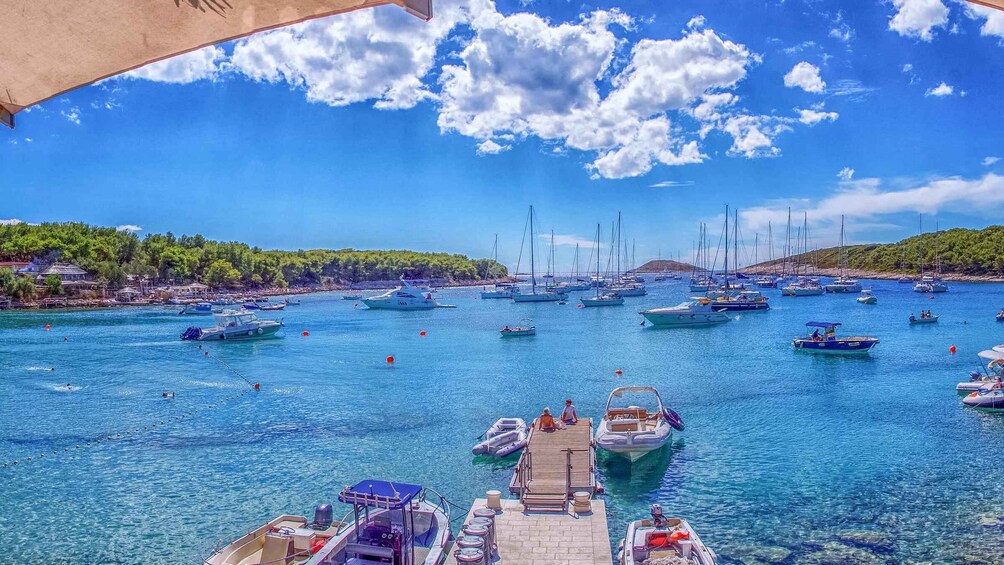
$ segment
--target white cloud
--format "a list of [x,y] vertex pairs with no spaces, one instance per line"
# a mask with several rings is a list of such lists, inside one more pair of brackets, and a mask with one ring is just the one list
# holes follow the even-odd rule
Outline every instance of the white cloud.
[[919,38],[924,41],[931,41],[933,37],[933,29],[943,27],[947,24],[949,9],[939,0],[891,0],[897,11],[889,23],[889,29],[895,31],[902,36]]
[[[210,46],[150,64],[135,70],[125,73],[120,76],[127,78],[148,80],[158,82],[184,84],[206,79],[215,79],[225,68],[226,55],[221,47]],[[104,104],[109,110],[117,104],[112,101]]]
[[[595,246],[595,241],[592,239],[583,238],[575,235],[557,234],[553,234],[553,241],[555,246],[572,246],[579,245],[583,247],[588,247]],[[550,233],[542,233],[538,235],[540,239],[545,240],[550,243],[552,237]],[[604,246],[602,241],[600,247]]]
[[983,19],[984,21],[980,29],[981,35],[986,36],[994,36],[1004,38],[1004,11],[993,8],[967,3],[967,8],[966,12],[967,16],[973,19]]
[[836,96],[845,96],[849,97],[853,100],[858,101],[863,100],[865,96],[875,91],[877,88],[865,86],[859,81],[855,79],[841,79],[832,84],[828,90],[829,94]]
[[796,64],[784,77],[784,83],[786,87],[792,88],[797,87],[811,93],[820,93],[824,91],[826,84],[821,78],[819,68],[807,62],[803,61]]
[[727,152],[731,155],[743,156],[749,158],[773,157],[780,155],[780,149],[774,146],[774,138],[784,132],[792,130],[787,124],[791,119],[776,118],[769,116],[743,115],[738,115],[727,118],[722,129],[733,137],[733,144]]
[[143,228],[137,225],[130,224],[121,225],[117,226],[116,230],[122,232],[138,232],[143,230]]
[[1001,158],[1000,157],[992,156],[988,156],[983,159],[982,164],[985,166],[991,166],[998,162]]
[[235,44],[232,60],[233,69],[255,80],[273,83],[285,82],[292,87],[305,90],[308,101],[340,106],[375,99],[375,107],[383,109],[411,108],[423,100],[435,97],[421,81],[432,70],[438,46],[455,26],[471,22],[478,14],[496,14],[491,0],[445,0],[436,4],[436,17],[426,23],[395,7],[390,6],[341,14],[336,17],[320,19],[250,37]]
[[[840,215],[846,215],[850,219],[873,219],[877,217],[904,212],[934,214],[946,210],[971,211],[975,209],[997,212],[1004,203],[1004,176],[988,173],[982,177],[971,179],[956,177],[937,179],[915,187],[887,190],[879,179],[872,178],[843,182],[840,188],[832,195],[817,201],[801,201],[795,205],[805,209],[810,223],[817,224],[839,222]],[[782,224],[786,219],[788,202],[779,202],[748,209],[740,213],[742,219],[751,230],[765,229],[768,221]]]
[[24,140],[27,143],[33,143],[33,138],[29,137],[25,137]]
[[837,177],[842,181],[848,181],[852,180],[854,173],[855,175],[855,169],[848,167],[844,167],[837,173]]
[[0,219],[0,225],[16,225],[24,223],[22,220],[14,218],[10,218],[12,219]]
[[906,74],[907,74],[911,73],[913,69],[913,65],[909,63],[907,63],[902,66],[902,72]]
[[808,49],[817,48],[817,43],[811,40],[807,40],[800,43],[783,49],[783,52],[787,54],[796,54]]
[[823,121],[835,121],[840,115],[836,112],[830,112],[813,109],[802,109],[796,108],[795,111],[799,113],[798,121],[804,124],[811,126],[815,125]]
[[77,125],[80,125],[80,111],[78,107],[74,106],[66,110],[61,110],[61,115],[71,122]]
[[648,186],[651,188],[670,188],[690,186],[694,186],[694,181],[690,180],[684,181],[676,181],[670,180],[668,181],[661,181]]
[[496,154],[503,152],[511,148],[509,144],[501,145],[490,139],[488,139],[479,144],[477,148],[477,153],[481,155]]
[[937,97],[950,96],[954,93],[954,87],[946,84],[945,82],[941,82],[938,86],[928,89],[925,93],[926,98],[927,97],[933,96]]
[[702,15],[697,15],[689,20],[687,24],[686,23],[686,28],[691,30],[704,28],[706,24],[706,18]]

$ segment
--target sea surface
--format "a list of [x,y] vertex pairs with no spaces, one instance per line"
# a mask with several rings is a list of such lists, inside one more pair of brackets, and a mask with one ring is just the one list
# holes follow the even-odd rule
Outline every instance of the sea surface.
[[[457,308],[418,312],[371,311],[336,294],[314,294],[274,316],[287,324],[280,338],[252,342],[200,345],[177,339],[186,326],[211,322],[203,317],[177,315],[178,306],[87,311],[0,312],[0,462],[20,461],[0,470],[0,563],[197,563],[219,541],[234,538],[280,513],[311,513],[315,504],[333,501],[341,487],[369,477],[430,485],[464,510],[488,489],[505,489],[516,459],[492,462],[470,456],[474,441],[498,416],[534,417],[546,406],[556,409],[572,397],[581,416],[600,417],[610,390],[619,385],[655,385],[687,424],[670,447],[634,463],[600,454],[599,468],[614,545],[628,520],[645,517],[652,502],[690,521],[725,563],[1004,563],[1004,416],[964,409],[953,387],[978,365],[977,352],[1004,341],[1004,324],[993,319],[1004,304],[1004,284],[956,284],[933,300],[893,281],[868,282],[880,301],[875,307],[857,304],[852,295],[788,298],[770,289],[771,311],[740,314],[724,326],[662,330],[640,325],[642,308],[679,304],[690,294],[682,281],[649,284],[649,296],[629,299],[624,307],[596,308],[477,299],[479,289],[445,289],[437,297]],[[843,334],[877,336],[881,342],[870,358],[826,357],[794,352],[789,345],[808,320],[841,321]],[[500,340],[497,329],[531,317],[539,330],[534,338]],[[938,324],[910,327],[906,318],[927,308],[943,316]],[[248,382],[261,383],[260,393],[248,393]]]

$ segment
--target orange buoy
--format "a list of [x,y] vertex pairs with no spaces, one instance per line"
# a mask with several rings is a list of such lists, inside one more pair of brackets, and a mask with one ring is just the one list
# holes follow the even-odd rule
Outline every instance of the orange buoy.
[[44,329],[47,331],[51,329],[51,325],[49,324],[45,324]]
[[258,383],[253,384],[254,390],[259,391],[260,389],[260,384]]
[[956,352],[956,347],[955,345],[951,345],[949,348],[949,350],[951,354],[955,354]]
[[425,330],[421,330],[419,333],[420,336],[426,336],[426,332]]
[[393,364],[395,360],[394,356],[389,356],[386,358],[386,362],[389,364]]
[[303,336],[310,336],[309,331],[305,330],[302,333]]
[[618,368],[615,372],[615,374],[619,376],[623,374],[623,371],[619,369]]

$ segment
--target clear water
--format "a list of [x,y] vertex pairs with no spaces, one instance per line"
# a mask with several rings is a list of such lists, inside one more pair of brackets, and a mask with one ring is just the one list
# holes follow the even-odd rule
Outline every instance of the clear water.
[[[430,485],[460,505],[508,483],[513,461],[493,464],[474,460],[468,451],[475,438],[500,415],[529,418],[571,396],[583,416],[599,416],[610,389],[621,384],[655,384],[688,425],[669,448],[629,466],[622,460],[600,457],[613,544],[628,520],[644,516],[652,502],[689,519],[726,563],[759,563],[757,546],[771,546],[784,563],[948,563],[979,555],[990,562],[1004,555],[1003,499],[1004,417],[964,410],[953,387],[977,366],[976,352],[1004,340],[993,316],[1004,304],[1004,285],[953,284],[950,292],[931,300],[893,282],[873,282],[879,305],[858,305],[852,296],[781,298],[769,290],[774,308],[714,328],[661,330],[640,326],[640,308],[680,303],[688,294],[681,282],[650,283],[650,295],[619,307],[595,309],[476,300],[477,289],[443,290],[438,298],[459,307],[425,312],[366,311],[332,293],[303,297],[303,304],[280,313],[287,325],[280,340],[210,345],[211,354],[261,384],[263,390],[205,408],[248,386],[192,344],[176,340],[182,329],[207,318],[178,316],[175,308],[131,308],[108,311],[0,313],[0,461],[51,454],[0,472],[0,562],[193,563],[219,540],[232,538],[282,512],[309,513],[316,503],[333,500],[339,488],[368,476]],[[846,334],[873,335],[883,340],[871,358],[828,358],[793,352],[788,344],[810,318],[843,321]],[[536,338],[500,340],[496,329],[530,316],[539,328]],[[838,536],[862,530],[885,535],[866,549],[839,543]],[[939,324],[909,327],[908,314],[929,307],[943,316]],[[140,432],[79,449],[63,449],[138,427]],[[175,390],[178,398],[165,401],[162,391]]]

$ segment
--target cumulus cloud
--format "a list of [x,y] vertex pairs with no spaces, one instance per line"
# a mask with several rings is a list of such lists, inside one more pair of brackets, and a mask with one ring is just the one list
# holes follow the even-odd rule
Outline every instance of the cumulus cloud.
[[[917,186],[906,188],[886,188],[880,179],[871,178],[844,182],[834,194],[817,201],[801,201],[796,206],[806,209],[810,223],[839,222],[840,215],[846,215],[850,219],[861,219],[870,220],[886,215],[908,212],[934,214],[946,210],[994,209],[1004,204],[1004,176],[988,173],[982,177],[970,179],[952,177],[933,180]],[[778,223],[786,220],[788,202],[779,202],[748,209],[740,213],[742,219],[751,230],[766,229],[768,221]]]
[[998,162],[1001,158],[1000,157],[992,156],[988,156],[983,159],[982,164],[985,166],[991,166]]
[[133,232],[131,233],[142,231],[143,228],[137,225],[131,224],[121,225],[117,226],[116,230],[122,232]]
[[984,21],[980,29],[981,35],[986,36],[995,36],[1000,38],[1004,38],[1004,11],[988,7],[971,4],[967,4],[967,8],[966,13],[970,18]]
[[482,155],[495,154],[508,150],[511,146],[509,145],[501,145],[490,139],[488,139],[479,144],[477,148],[477,153]]
[[852,180],[854,173],[855,175],[855,169],[848,167],[844,167],[837,173],[837,177],[842,181],[848,181]]
[[376,108],[387,109],[411,108],[423,100],[435,97],[422,81],[434,65],[437,47],[455,26],[471,22],[477,14],[495,13],[491,0],[445,0],[436,4],[436,17],[426,23],[393,6],[357,11],[312,21],[250,37],[236,43],[231,60],[234,70],[256,81],[287,84],[291,87],[304,90],[309,101],[341,106],[374,99]]
[[[201,49],[156,62],[120,75],[125,78],[140,79],[165,83],[184,84],[206,79],[215,79],[224,69],[226,65],[226,57],[222,47],[210,46]],[[108,108],[114,107],[113,100]]]
[[942,82],[937,86],[929,89],[925,92],[925,96],[929,97],[932,96],[938,97],[951,96],[954,91],[954,87],[945,83],[946,82]]
[[61,115],[69,121],[77,125],[81,125],[80,115],[80,111],[78,107],[74,106],[66,110],[61,110]]
[[729,154],[751,158],[772,157],[780,155],[780,149],[774,146],[774,138],[784,132],[791,131],[790,120],[768,116],[748,115],[736,115],[726,119],[722,129],[733,137],[733,143],[728,151]]
[[902,36],[918,38],[924,41],[931,41],[933,37],[933,29],[943,27],[947,24],[949,10],[941,0],[892,0],[896,12],[889,22],[889,28]]
[[824,91],[826,84],[821,78],[819,68],[805,61],[796,64],[784,77],[784,83],[786,87],[793,88],[797,87],[811,93],[820,93]]
[[820,106],[820,109],[794,109],[799,113],[798,121],[804,124],[811,126],[815,125],[823,121],[835,121],[839,116],[838,112],[826,111],[822,111]]

